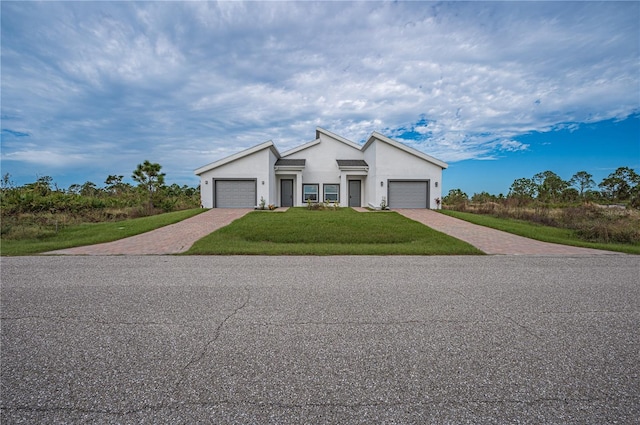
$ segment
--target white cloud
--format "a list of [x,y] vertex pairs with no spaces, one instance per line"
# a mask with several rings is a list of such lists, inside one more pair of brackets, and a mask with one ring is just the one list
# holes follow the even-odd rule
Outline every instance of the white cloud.
[[[95,155],[115,158],[122,153],[154,156],[171,169],[192,168],[271,138],[284,150],[312,139],[317,125],[359,142],[373,130],[382,131],[446,161],[491,157],[527,148],[514,139],[527,132],[549,130],[563,124],[622,118],[640,109],[637,95],[640,85],[638,3],[486,2],[467,3],[293,2],[256,2],[24,3],[2,2],[2,106],[3,126],[26,132],[53,158],[67,157],[66,162],[37,155],[27,160],[23,151],[3,143],[3,161],[10,157],[48,164],[65,164]],[[87,151],[84,157],[67,156],[81,144]],[[102,143],[114,143],[113,152],[92,149]],[[412,137],[401,139],[405,128],[412,128]]]
[[2,161],[20,161],[28,164],[43,165],[49,167],[64,167],[74,164],[83,163],[87,164],[90,162],[88,156],[81,154],[74,154],[62,153],[55,151],[36,149],[33,148],[29,149],[18,150],[6,153],[2,152]]
[[497,147],[501,150],[506,151],[518,151],[527,150],[530,146],[527,144],[512,140],[502,140],[497,143]]

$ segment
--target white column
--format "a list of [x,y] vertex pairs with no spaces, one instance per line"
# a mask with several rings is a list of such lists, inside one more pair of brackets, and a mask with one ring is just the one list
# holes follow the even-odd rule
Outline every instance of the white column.
[[347,176],[346,172],[341,172],[340,177],[340,206],[344,207],[348,207],[348,185]]
[[296,173],[296,187],[294,195],[294,201],[293,205],[296,206],[305,206],[302,202],[302,172],[300,171]]

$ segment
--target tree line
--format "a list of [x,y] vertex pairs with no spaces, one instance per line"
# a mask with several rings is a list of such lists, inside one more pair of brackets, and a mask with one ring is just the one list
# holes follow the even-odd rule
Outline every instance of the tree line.
[[0,203],[3,218],[18,214],[58,213],[81,214],[93,210],[117,209],[130,211],[119,213],[127,218],[134,209],[136,216],[148,215],[196,207],[200,206],[200,198],[199,187],[180,186],[176,184],[165,185],[165,173],[161,173],[162,165],[145,160],[133,171],[131,177],[137,185],[124,182],[124,175],[108,175],[102,187],[90,181],[80,184],[72,184],[65,190],[58,187],[51,176],[41,176],[34,182],[19,186],[14,184],[9,173],[4,174],[0,183]]
[[564,180],[551,170],[535,174],[532,178],[517,178],[511,185],[506,197],[502,194],[497,196],[484,192],[474,194],[471,199],[460,189],[452,189],[443,199],[443,203],[447,205],[456,205],[470,201],[476,203],[508,201],[517,205],[526,205],[533,202],[539,202],[549,204],[571,203],[588,201],[599,203],[616,203],[627,204],[635,208],[640,208],[640,176],[631,167],[620,167],[596,185],[593,176],[584,170],[576,173],[568,180]]

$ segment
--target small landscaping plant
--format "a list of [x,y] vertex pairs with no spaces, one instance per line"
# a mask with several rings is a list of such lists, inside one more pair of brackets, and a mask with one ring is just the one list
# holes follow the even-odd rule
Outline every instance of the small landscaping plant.
[[386,202],[386,197],[382,197],[382,199],[380,205],[380,209],[382,210],[386,210],[388,209],[387,200]]
[[341,207],[340,206],[339,202],[337,202],[326,200],[322,203],[314,203],[309,200],[307,202],[307,209],[310,210],[320,211],[321,210],[337,210]]

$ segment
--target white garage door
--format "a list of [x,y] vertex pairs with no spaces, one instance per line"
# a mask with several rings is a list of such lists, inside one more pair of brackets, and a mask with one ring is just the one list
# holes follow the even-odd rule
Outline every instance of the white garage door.
[[217,180],[215,183],[215,208],[253,208],[256,204],[256,180]]
[[389,208],[428,208],[428,181],[390,181],[388,186],[389,196]]

